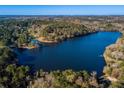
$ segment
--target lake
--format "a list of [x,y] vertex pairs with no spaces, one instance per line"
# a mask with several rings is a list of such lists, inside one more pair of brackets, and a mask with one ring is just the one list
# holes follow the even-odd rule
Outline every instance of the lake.
[[20,52],[18,56],[19,60],[19,64],[26,65],[30,65],[32,66],[32,70],[37,70],[42,69],[45,71],[58,70],[73,69],[74,71],[85,70],[90,71],[88,72],[96,71],[99,76],[102,75],[103,67],[105,66],[105,62],[103,56],[102,56],[104,52],[106,46],[116,42],[117,38],[121,36],[121,33],[117,32],[98,32],[96,33],[95,33],[87,35],[81,37],[77,37],[72,39],[67,40],[55,45],[44,46],[40,48],[28,50],[22,51],[24,52]]

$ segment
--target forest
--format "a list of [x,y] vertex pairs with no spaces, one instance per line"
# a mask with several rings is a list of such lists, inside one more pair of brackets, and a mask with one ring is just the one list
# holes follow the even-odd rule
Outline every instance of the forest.
[[[77,72],[70,69],[69,69],[62,71],[56,70],[58,71],[53,71],[47,72],[42,70],[42,69],[33,73],[31,73],[31,68],[28,66],[19,65],[17,56],[13,48],[25,48],[24,46],[28,47],[36,45],[32,43],[32,40],[38,40],[42,45],[45,41],[58,42],[71,38],[84,35],[91,33],[97,32],[97,29],[103,29],[99,31],[107,30],[106,31],[109,29],[109,31],[115,31],[118,29],[124,29],[120,25],[115,27],[116,21],[112,23],[112,22],[101,21],[97,19],[90,20],[89,21],[87,17],[84,21],[84,18],[74,18],[74,19],[70,21],[69,17],[65,18],[61,17],[55,18],[40,18],[24,17],[20,18],[16,17],[14,18],[2,19],[1,17],[0,22],[0,87],[25,87],[23,88],[32,87],[81,87],[85,88],[92,87],[96,88],[99,87],[112,87],[111,82],[112,81],[110,81],[103,77],[103,78],[98,77],[96,72],[89,73],[89,72],[83,70],[81,71],[77,71]],[[95,24],[93,20],[98,21]],[[124,86],[122,83],[121,87],[123,87]],[[92,25],[88,25],[86,24],[91,24],[92,22]],[[101,24],[103,24],[102,26],[101,28]],[[42,37],[43,39],[40,38]]]

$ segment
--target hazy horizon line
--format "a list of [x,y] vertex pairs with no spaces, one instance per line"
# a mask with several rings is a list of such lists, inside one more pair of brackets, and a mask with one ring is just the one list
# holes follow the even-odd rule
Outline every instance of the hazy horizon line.
[[76,14],[74,15],[65,15],[67,14],[63,15],[58,15],[60,14],[54,15],[24,15],[12,14],[13,15],[10,14],[8,15],[0,15],[1,16],[124,16],[123,14],[111,14],[105,15],[107,14],[101,15],[97,14],[85,15]]

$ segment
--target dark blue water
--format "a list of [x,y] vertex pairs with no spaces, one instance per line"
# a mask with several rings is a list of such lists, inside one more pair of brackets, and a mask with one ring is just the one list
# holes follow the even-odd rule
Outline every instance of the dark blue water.
[[26,50],[21,53],[20,54],[19,56],[20,64],[27,65],[32,65],[34,70],[42,69],[46,71],[55,70],[57,70],[72,69],[77,71],[82,70],[86,70],[90,72],[95,71],[96,71],[98,75],[102,75],[103,67],[105,66],[105,62],[103,57],[102,56],[104,52],[106,46],[107,46],[113,43],[117,40],[117,38],[121,36],[122,35],[118,32],[97,32],[99,33],[95,33],[88,35],[71,39],[55,45],[46,46],[38,49]]

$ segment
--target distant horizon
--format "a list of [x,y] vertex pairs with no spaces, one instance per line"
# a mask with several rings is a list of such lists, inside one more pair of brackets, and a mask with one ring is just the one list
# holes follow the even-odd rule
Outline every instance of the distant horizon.
[[0,16],[9,16],[7,15],[14,16],[117,16],[117,15],[119,16],[124,15],[124,5],[1,5],[0,8]]
[[124,15],[0,15],[1,16],[124,16]]

